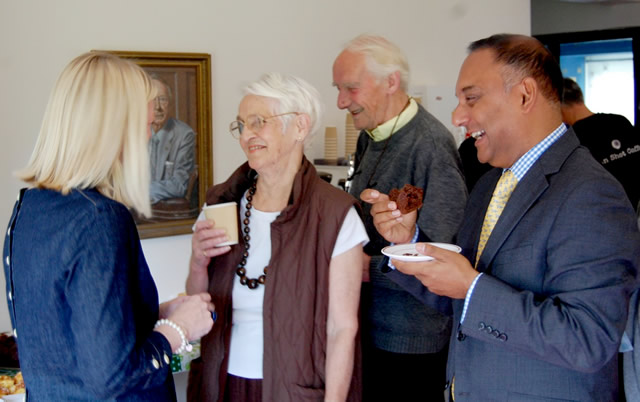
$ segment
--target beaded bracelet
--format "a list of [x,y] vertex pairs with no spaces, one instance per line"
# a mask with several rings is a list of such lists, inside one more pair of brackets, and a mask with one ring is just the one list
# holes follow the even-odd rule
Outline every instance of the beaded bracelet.
[[173,353],[179,354],[186,350],[188,352],[192,352],[192,345],[188,342],[184,332],[182,328],[172,321],[167,319],[159,319],[154,326],[154,329],[162,325],[166,325],[172,328],[178,332],[180,336],[181,340],[181,344],[179,348]]

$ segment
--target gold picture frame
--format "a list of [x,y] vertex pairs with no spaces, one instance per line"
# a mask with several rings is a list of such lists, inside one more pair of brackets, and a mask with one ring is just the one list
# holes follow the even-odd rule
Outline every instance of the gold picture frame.
[[[205,200],[206,191],[213,183],[211,96],[211,58],[209,54],[192,53],[126,51],[106,50],[106,52],[131,60],[143,68],[155,80],[164,84],[167,94],[156,98],[154,102],[154,113],[165,118],[160,123],[151,127],[157,127],[157,133],[164,133],[156,137],[156,144],[150,144],[151,155],[157,155],[151,162],[151,191],[153,216],[147,219],[134,215],[141,239],[192,233],[191,229]],[[159,105],[165,105],[165,111]],[[193,134],[188,134],[190,127]],[[152,136],[153,141],[156,132]],[[174,185],[169,182],[175,181]]]

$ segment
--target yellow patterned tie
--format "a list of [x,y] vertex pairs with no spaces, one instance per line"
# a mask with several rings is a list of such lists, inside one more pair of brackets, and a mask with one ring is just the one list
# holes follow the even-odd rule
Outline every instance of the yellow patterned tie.
[[496,224],[511,194],[516,186],[518,181],[511,170],[505,170],[497,184],[486,212],[481,231],[476,258],[475,266],[477,266],[479,259]]

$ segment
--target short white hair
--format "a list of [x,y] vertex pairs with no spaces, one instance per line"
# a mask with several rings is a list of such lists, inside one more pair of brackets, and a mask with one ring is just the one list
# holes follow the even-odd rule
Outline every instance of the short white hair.
[[67,195],[72,189],[95,188],[104,195],[136,210],[144,216],[151,216],[149,192],[149,161],[147,148],[148,104],[155,95],[155,89],[146,73],[134,63],[108,53],[90,52],[79,56],[70,62],[60,75],[51,93],[37,141],[28,165],[17,174],[19,178],[34,187],[52,189]]
[[[263,75],[256,81],[248,85],[244,90],[245,95],[254,95],[269,98],[275,100],[273,114],[279,114],[293,112],[307,115],[310,120],[310,131],[305,140],[305,144],[311,143],[310,139],[319,131],[321,124],[323,108],[318,91],[310,84],[306,81],[298,77],[279,73],[271,72]],[[285,115],[280,117],[284,125],[285,132],[288,123],[293,117],[293,115]]]
[[405,55],[400,48],[386,39],[380,36],[366,34],[362,34],[353,39],[346,44],[343,50],[354,53],[364,54],[368,71],[380,80],[385,78],[397,71],[400,75],[400,87],[404,92],[408,92],[410,73],[408,61]]

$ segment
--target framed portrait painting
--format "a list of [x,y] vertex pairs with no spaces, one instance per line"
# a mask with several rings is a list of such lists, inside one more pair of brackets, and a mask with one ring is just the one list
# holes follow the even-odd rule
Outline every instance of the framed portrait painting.
[[197,53],[167,53],[124,51],[105,51],[133,61],[144,69],[150,76],[157,92],[153,105],[153,118],[149,143],[150,173],[151,178],[150,189],[152,216],[148,218],[134,215],[141,239],[189,233],[204,201],[206,189],[213,183],[213,172],[211,122],[211,84],[210,55]]

